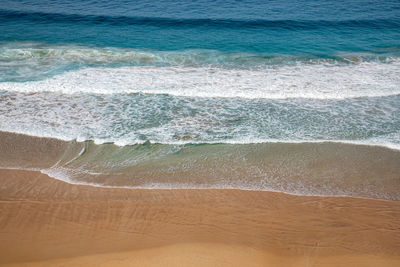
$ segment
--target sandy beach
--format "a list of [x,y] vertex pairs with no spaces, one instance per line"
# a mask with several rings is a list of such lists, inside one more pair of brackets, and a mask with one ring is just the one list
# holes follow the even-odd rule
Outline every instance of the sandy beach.
[[0,266],[69,266],[202,267],[400,267],[400,1],[342,0],[307,1],[301,0],[248,1],[62,0],[0,0]]
[[12,266],[203,266],[395,266],[400,264],[400,203],[394,201],[341,197],[320,197],[298,196],[274,192],[234,190],[173,190],[104,188],[80,185],[73,185],[53,179],[36,171],[12,170],[0,169],[0,263]]

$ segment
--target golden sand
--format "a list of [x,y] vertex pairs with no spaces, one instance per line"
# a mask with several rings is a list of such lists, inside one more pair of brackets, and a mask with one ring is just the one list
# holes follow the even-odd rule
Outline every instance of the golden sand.
[[274,192],[233,190],[159,190],[106,188],[67,184],[35,171],[12,170],[0,169],[0,264],[9,264],[13,266],[306,266],[400,266],[400,202],[346,197],[321,197],[297,196]]

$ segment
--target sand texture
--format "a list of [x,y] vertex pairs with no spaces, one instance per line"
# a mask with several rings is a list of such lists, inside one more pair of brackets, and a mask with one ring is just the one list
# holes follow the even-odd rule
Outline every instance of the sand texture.
[[0,169],[0,263],[27,266],[179,266],[400,266],[400,203],[395,201],[342,197],[320,197],[298,196],[275,192],[232,190],[162,190],[106,188],[69,184],[51,178],[36,171]]

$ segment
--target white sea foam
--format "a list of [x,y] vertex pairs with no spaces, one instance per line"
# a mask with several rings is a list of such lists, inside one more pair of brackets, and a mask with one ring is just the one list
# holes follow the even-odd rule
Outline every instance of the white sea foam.
[[375,61],[352,63],[326,62],[270,65],[253,69],[244,68],[172,66],[166,67],[136,66],[112,68],[89,68],[71,71],[39,81],[19,82],[0,82],[0,130],[61,139],[93,140],[97,143],[111,142],[121,146],[142,143],[148,140],[152,142],[170,144],[203,143],[229,143],[233,144],[271,142],[315,142],[332,141],[384,146],[399,150],[399,128],[400,60],[393,60],[386,62]]
[[0,90],[23,92],[59,92],[65,94],[87,93],[96,94],[142,93],[149,94],[167,94],[175,96],[192,97],[255,98],[277,99],[294,98],[329,99],[338,99],[362,97],[374,97],[394,95],[400,94],[400,60],[396,60],[389,63],[377,62],[363,62],[355,64],[341,64],[337,63],[284,65],[273,65],[260,69],[231,69],[212,67],[185,67],[181,66],[169,67],[157,67],[141,66],[113,68],[89,68],[72,71],[39,81],[23,82],[0,82]]
[[133,95],[125,94],[109,95],[66,94],[42,92],[38,93],[3,92],[0,96],[0,130],[44,137],[56,138],[66,140],[76,139],[79,141],[92,140],[96,143],[113,143],[122,146],[147,142],[169,144],[206,143],[227,143],[238,144],[272,142],[321,142],[326,141],[355,143],[371,145],[379,145],[399,149],[400,132],[399,123],[399,96],[374,98],[362,98],[339,100],[310,100],[298,99],[276,100],[252,100],[240,98],[200,98],[182,99],[160,95]]

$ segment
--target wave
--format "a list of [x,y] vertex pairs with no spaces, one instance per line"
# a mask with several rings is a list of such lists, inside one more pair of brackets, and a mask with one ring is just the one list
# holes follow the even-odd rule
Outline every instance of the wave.
[[2,128],[0,131],[5,133],[14,134],[19,134],[31,137],[45,138],[68,142],[89,143],[96,145],[111,145],[122,148],[125,147],[142,146],[170,146],[173,148],[179,148],[187,146],[229,145],[263,145],[270,144],[295,145],[320,144],[324,145],[328,144],[337,145],[352,145],[370,147],[379,147],[396,151],[400,151],[400,143],[394,142],[400,138],[400,133],[392,137],[392,140],[388,140],[387,136],[372,138],[365,140],[360,139],[354,140],[349,140],[321,139],[317,140],[309,139],[274,139],[268,138],[262,139],[254,137],[240,137],[236,139],[200,141],[192,140],[162,140],[156,139],[152,140],[130,139],[126,139],[120,138],[119,140],[108,138],[102,138],[88,139],[84,137],[74,137],[63,134],[56,134],[51,132],[28,130]]
[[92,47],[75,44],[49,44],[37,42],[3,42],[0,46],[0,58],[2,65],[8,62],[14,62],[14,64],[45,63],[82,63],[86,64],[101,63],[107,64],[118,63],[127,63],[141,65],[147,65],[154,64],[199,66],[204,65],[216,65],[238,67],[256,67],[269,65],[290,64],[295,64],[299,63],[310,64],[358,63],[368,61],[375,61],[385,63],[398,60],[397,55],[400,51],[398,47],[393,47],[381,48],[380,54],[364,53],[339,53],[335,55],[320,57],[309,55],[294,55],[242,52],[225,52],[216,50],[200,49],[193,49],[166,51],[161,50],[139,49],[128,49],[113,47]]
[[10,43],[5,43],[0,46],[0,61],[3,68],[9,67],[14,69],[20,67],[28,68],[33,67],[39,68],[51,65],[58,67],[73,64],[96,65],[107,65],[120,64],[158,66],[172,66],[176,65],[187,66],[227,66],[239,68],[245,68],[279,64],[294,64],[297,62],[301,62],[313,64],[320,62],[349,62],[374,61],[389,62],[394,59],[389,56],[377,56],[365,54],[345,55],[331,59],[308,56],[275,55],[258,53],[232,52],[223,52],[215,50],[192,50],[170,51],[140,50],[117,48],[113,47],[95,48],[69,44],[70,45],[50,45],[41,43],[23,42],[14,42]]
[[235,69],[245,69],[249,70],[269,68],[283,66],[316,65],[353,65],[365,62],[376,63],[391,63],[395,64],[399,62],[399,49],[395,47],[382,48],[379,53],[338,53],[334,55],[319,57],[311,55],[298,55],[240,52],[227,52],[216,50],[196,49],[167,51],[143,49],[128,49],[112,47],[91,47],[74,44],[52,44],[29,42],[7,42],[0,44],[0,82],[7,81],[25,81],[40,80],[68,71],[91,67],[149,66],[160,67],[176,66],[187,67],[209,67]]
[[251,143],[274,142],[345,142],[384,146],[398,149],[400,133],[400,113],[399,96],[351,98],[343,99],[304,99],[300,98],[284,99],[213,98],[189,97],[179,97],[167,95],[143,94],[89,94],[85,93],[65,94],[58,92],[2,92],[0,95],[0,130],[27,134],[37,136],[57,138],[65,140],[77,139],[78,141],[93,140],[97,143],[114,143],[121,146],[147,142],[177,145],[193,143],[199,144],[208,143]]
[[274,99],[300,98],[317,99],[339,99],[363,97],[374,97],[394,95],[400,94],[400,60],[396,60],[390,63],[372,62],[366,62],[348,65],[327,63],[317,64],[304,64],[273,66],[260,69],[232,69],[212,67],[186,67],[182,66],[164,67],[137,66],[113,68],[89,68],[72,71],[39,81],[23,82],[0,82],[0,90],[19,92],[59,92],[65,94],[75,94],[79,93],[94,94],[129,94],[134,93],[157,94],[166,94],[174,96],[193,97],[219,97],[223,98]]
[[269,55],[253,53],[230,53],[211,50],[160,51],[84,47],[71,45],[52,45],[19,42],[3,44],[0,48],[0,69],[7,70],[0,73],[0,130],[64,139],[94,140],[98,143],[112,142],[121,145],[150,142],[172,144],[290,142],[321,142],[326,141],[359,143],[384,146],[398,149],[399,131],[400,57],[371,54],[342,53],[332,58],[320,58],[309,56]]
[[5,20],[29,20],[36,23],[41,22],[83,23],[88,24],[117,26],[134,25],[144,25],[160,27],[207,27],[230,28],[274,28],[290,30],[293,29],[306,29],[328,28],[332,27],[337,28],[347,27],[354,28],[360,28],[365,27],[378,29],[382,28],[386,29],[391,28],[398,29],[400,26],[400,19],[372,19],[350,20],[276,20],[255,19],[247,20],[223,19],[203,19],[175,18],[153,17],[106,16],[84,15],[55,13],[35,12],[25,12],[0,9],[0,21]]

